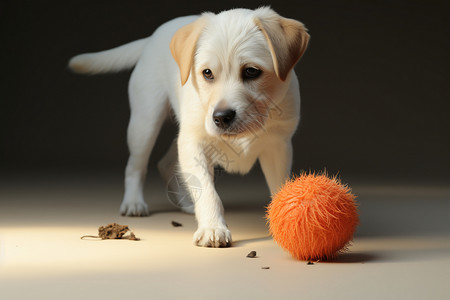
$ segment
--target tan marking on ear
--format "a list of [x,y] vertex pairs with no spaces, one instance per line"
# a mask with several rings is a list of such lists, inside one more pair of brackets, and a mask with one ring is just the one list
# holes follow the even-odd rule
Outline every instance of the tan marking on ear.
[[264,35],[268,43],[271,53],[274,65],[275,71],[279,79],[285,81],[289,73],[302,56],[307,47],[310,36],[302,23],[292,19],[284,18],[280,16],[276,22],[272,20],[255,19],[255,23],[260,29]]
[[193,22],[181,28],[176,32],[172,38],[170,45],[170,49],[173,57],[178,65],[180,72],[181,80],[182,86],[187,82],[192,66],[194,58],[194,54],[197,42],[200,35],[204,27],[206,22],[201,16],[200,18]]

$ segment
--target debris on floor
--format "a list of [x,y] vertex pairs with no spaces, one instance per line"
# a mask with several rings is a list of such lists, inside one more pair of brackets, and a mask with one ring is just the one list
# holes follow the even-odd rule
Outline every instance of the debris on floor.
[[175,221],[172,221],[171,223],[173,227],[179,227],[184,226],[180,223]]
[[252,251],[245,257],[250,258],[257,258],[257,254],[256,251]]
[[[90,238],[99,238],[103,240],[108,239],[125,239],[137,241],[141,238],[137,238],[133,232],[131,231],[127,225],[122,225],[115,223],[111,223],[111,224],[104,226],[100,226],[98,229],[98,236],[88,235],[82,236],[81,239]],[[124,235],[129,231],[131,233],[127,236]]]

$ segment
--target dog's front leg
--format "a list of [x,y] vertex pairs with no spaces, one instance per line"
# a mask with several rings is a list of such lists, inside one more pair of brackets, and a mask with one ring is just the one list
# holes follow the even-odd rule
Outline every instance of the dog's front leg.
[[199,246],[208,247],[230,247],[232,241],[230,232],[225,222],[223,205],[214,187],[214,169],[208,158],[205,154],[201,143],[185,137],[180,133],[178,141],[180,171],[187,189],[190,193],[195,205],[195,213],[198,224],[198,229],[194,235],[194,243]]
[[279,190],[285,181],[289,178],[291,170],[292,160],[292,145],[290,140],[282,140],[266,146],[264,150],[259,157],[260,164],[268,185],[271,193],[273,194]]

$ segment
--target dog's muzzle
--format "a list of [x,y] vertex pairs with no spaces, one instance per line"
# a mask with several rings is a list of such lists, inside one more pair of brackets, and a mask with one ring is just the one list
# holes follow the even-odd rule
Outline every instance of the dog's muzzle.
[[224,130],[230,127],[230,125],[234,122],[236,115],[236,111],[231,109],[216,109],[213,113],[213,120],[215,125],[219,128]]

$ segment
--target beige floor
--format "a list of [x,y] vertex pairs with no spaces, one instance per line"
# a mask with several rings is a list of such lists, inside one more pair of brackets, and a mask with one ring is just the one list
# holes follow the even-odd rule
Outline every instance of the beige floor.
[[[167,202],[163,185],[157,179],[146,188],[146,196],[151,201],[152,216],[144,218],[128,218],[117,216],[122,190],[121,180],[83,174],[73,177],[27,177],[3,178],[0,187],[0,299],[262,299],[450,299],[450,192],[449,188],[385,185],[353,185],[360,203],[361,225],[350,251],[333,262],[325,262],[308,265],[304,262],[294,260],[274,243],[268,235],[263,215],[268,193],[261,180],[226,178],[217,183],[225,203],[227,222],[233,234],[234,244],[232,248],[224,249],[199,248],[192,245],[191,240],[196,225],[194,217],[179,212]],[[84,234],[96,234],[97,227],[112,222],[129,225],[142,240],[137,242],[125,240],[96,241],[79,239]],[[257,251],[258,258],[250,259],[245,256],[252,250]],[[183,227],[172,227],[171,220],[182,223]]]

